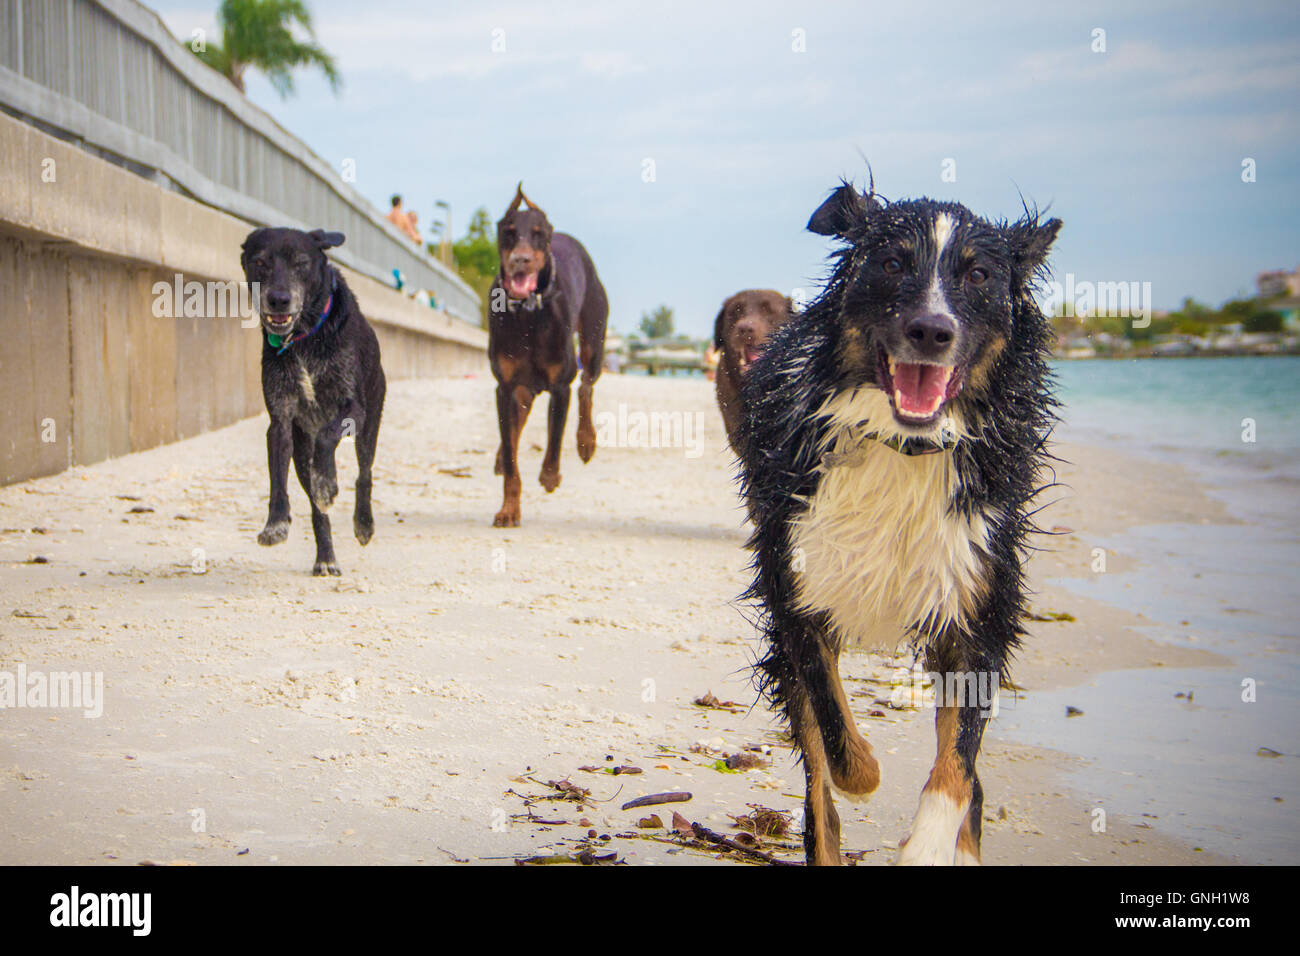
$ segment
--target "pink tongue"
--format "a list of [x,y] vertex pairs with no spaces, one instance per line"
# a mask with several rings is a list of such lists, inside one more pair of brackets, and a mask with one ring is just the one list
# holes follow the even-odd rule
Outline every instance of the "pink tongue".
[[523,275],[507,277],[509,291],[515,298],[523,298],[531,294],[535,291],[538,277],[536,273],[527,273]]
[[893,372],[896,406],[903,413],[926,418],[935,413],[944,400],[948,382],[952,373],[952,368],[923,364],[898,363]]

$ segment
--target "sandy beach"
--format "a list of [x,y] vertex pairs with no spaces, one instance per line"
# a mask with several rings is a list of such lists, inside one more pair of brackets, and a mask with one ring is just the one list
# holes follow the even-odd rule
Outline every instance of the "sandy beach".
[[[288,543],[270,550],[255,544],[267,505],[263,417],[167,447],[0,489],[0,670],[102,672],[103,716],[47,707],[0,712],[0,863],[13,864],[497,863],[588,849],[635,864],[752,863],[756,854],[683,842],[670,834],[672,812],[735,839],[734,819],[759,807],[792,812],[802,801],[802,774],[748,676],[759,646],[736,598],[745,585],[744,522],[710,382],[606,375],[595,390],[603,443],[589,466],[578,462],[570,420],[560,490],[547,496],[537,483],[545,410],[536,407],[523,438],[523,527],[505,531],[490,526],[500,499],[491,377],[403,381],[391,385],[375,471],[376,538],[363,550],[350,535],[352,447],[339,449],[341,495],[333,514],[341,578],[311,578],[312,544],[305,495],[291,482],[294,522]],[[1059,481],[1040,524],[1056,530],[1033,563],[1034,603],[1037,619],[1014,673],[1021,697],[1006,694],[987,734],[980,769],[985,791],[985,864],[1183,864],[1254,862],[1247,853],[1198,846],[1151,817],[1105,805],[1106,776],[1120,772],[1062,749],[1016,742],[1000,725],[1042,695],[1085,686],[1112,671],[1225,667],[1228,659],[1131,610],[1084,595],[1064,582],[1105,573],[1141,589],[1144,555],[1108,548],[1098,572],[1097,543],[1140,524],[1224,525],[1239,520],[1178,467],[1096,446],[1060,445]],[[846,852],[865,865],[891,862],[933,757],[932,713],[923,706],[889,706],[900,659],[849,653],[843,667],[858,718],[883,764],[882,788],[865,805],[840,804]],[[682,414],[684,447],[637,448],[637,414]],[[660,791],[690,791],[687,803],[622,811],[623,802]],[[776,859],[801,860],[796,830],[760,843]],[[734,773],[725,760],[739,753],[762,765]],[[692,702],[707,693],[734,706],[706,708]],[[657,813],[664,828],[637,826]]]

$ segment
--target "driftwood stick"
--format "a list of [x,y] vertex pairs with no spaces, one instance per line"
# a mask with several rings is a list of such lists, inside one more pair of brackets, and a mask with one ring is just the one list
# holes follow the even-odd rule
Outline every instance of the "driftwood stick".
[[623,804],[621,810],[627,810],[641,807],[688,801],[692,799],[693,794],[689,792],[666,792],[662,793],[652,794],[636,798]]

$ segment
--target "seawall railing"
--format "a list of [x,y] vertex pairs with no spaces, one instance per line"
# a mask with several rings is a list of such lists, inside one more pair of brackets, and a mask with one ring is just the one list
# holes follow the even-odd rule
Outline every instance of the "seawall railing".
[[404,272],[408,286],[430,289],[442,310],[477,327],[480,323],[479,296],[452,271],[400,234],[340,173],[253,104],[173,37],[156,13],[132,0],[0,0],[0,108],[43,130],[201,202],[255,224],[337,229],[347,234],[347,244],[331,253],[339,262],[390,286],[394,267]]

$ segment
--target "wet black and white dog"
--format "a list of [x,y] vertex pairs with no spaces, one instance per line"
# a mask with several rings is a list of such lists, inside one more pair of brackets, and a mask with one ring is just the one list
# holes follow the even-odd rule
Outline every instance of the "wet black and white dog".
[[937,757],[899,863],[979,863],[982,793],[975,764],[990,705],[969,692],[976,680],[1002,677],[1022,635],[1024,548],[1055,404],[1049,393],[1049,326],[1030,295],[1061,223],[1031,213],[1011,224],[982,220],[960,205],[925,200],[890,203],[845,184],[814,212],[807,228],[843,241],[821,297],[776,332],[743,384],[747,413],[740,432],[742,482],[754,516],[755,580],[747,596],[758,600],[769,649],[757,672],[763,689],[783,710],[802,756],[806,778],[804,843],[809,864],[839,863],[839,824],[831,789],[860,800],[876,788],[881,774],[869,746],[855,724],[837,671],[841,647],[885,648],[909,636],[931,671],[947,675],[937,694]]
[[341,574],[334,554],[328,512],[338,492],[334,452],[343,435],[354,435],[359,470],[353,519],[355,538],[365,546],[375,531],[371,505],[372,468],[386,388],[378,341],[341,275],[329,263],[323,251],[345,242],[341,233],[318,230],[309,233],[287,228],[255,229],[243,242],[241,260],[247,281],[257,284],[263,334],[262,379],[264,398],[271,421],[267,434],[270,493],[268,520],[257,541],[266,547],[284,542],[291,522],[286,478],[291,455],[299,481],[310,500],[317,551],[313,575]]

